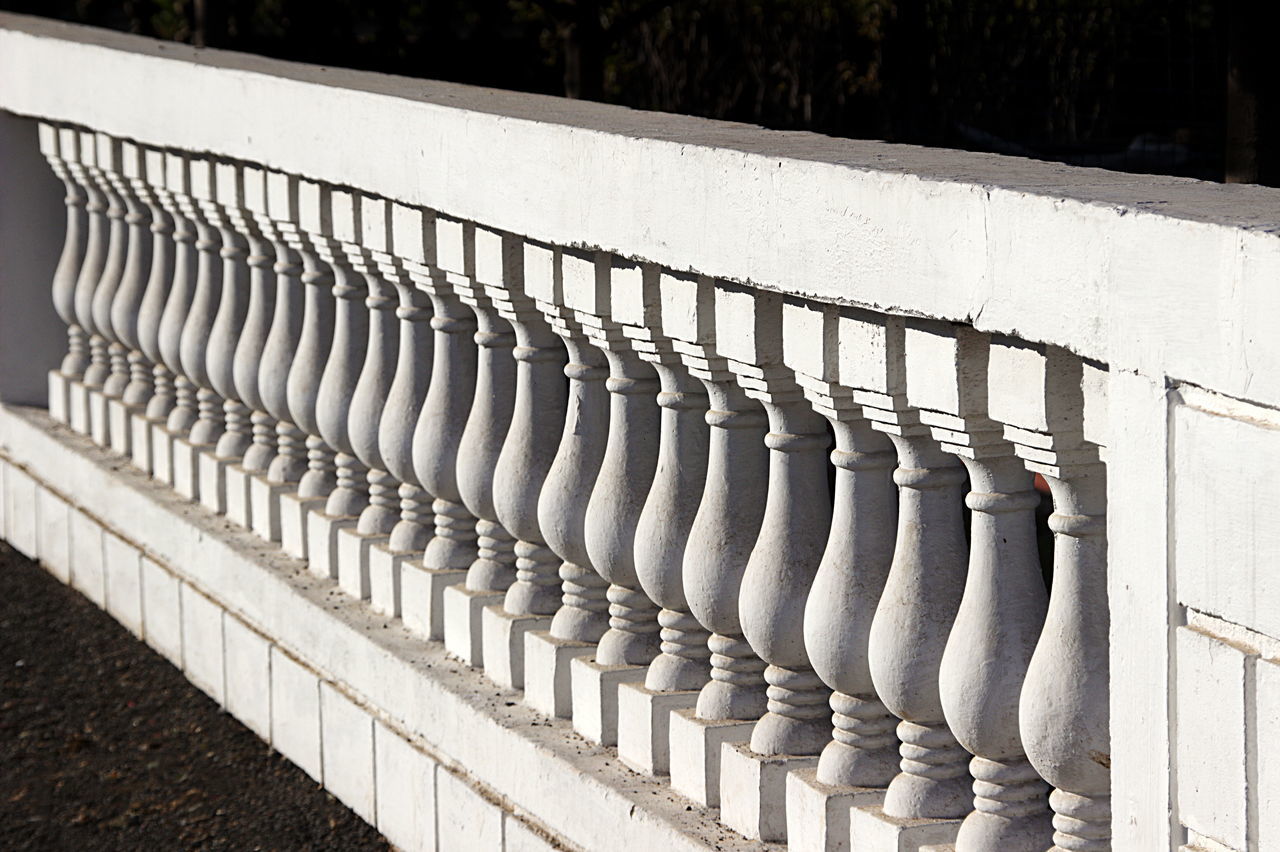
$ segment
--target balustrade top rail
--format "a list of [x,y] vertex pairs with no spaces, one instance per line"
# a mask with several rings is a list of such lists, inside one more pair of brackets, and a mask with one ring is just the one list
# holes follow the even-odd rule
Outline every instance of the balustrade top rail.
[[1119,369],[1178,379],[1265,404],[1280,405],[1280,373],[1255,368],[1280,359],[1280,340],[1272,329],[1280,304],[1280,190],[1125,174],[996,156],[856,141],[437,82],[299,64],[175,44],[11,14],[0,14],[0,109],[85,126],[146,143],[241,159],[365,191],[555,244],[604,249],[619,255],[825,301],[974,324],[977,329],[1058,345]]

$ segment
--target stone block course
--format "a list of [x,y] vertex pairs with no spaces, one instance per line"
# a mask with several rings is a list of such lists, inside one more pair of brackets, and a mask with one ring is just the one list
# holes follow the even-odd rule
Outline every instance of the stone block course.
[[142,595],[144,623],[144,640],[176,666],[182,667],[182,625],[180,591],[181,581],[147,556],[141,558]]
[[24,471],[12,465],[7,465],[3,482],[5,510],[5,539],[19,552],[36,561],[39,557],[38,547],[37,486],[35,480]]
[[498,806],[486,800],[455,774],[441,769],[436,775],[437,815],[437,833],[440,850],[468,850],[472,852],[501,852],[503,845],[503,812]]
[[144,630],[142,604],[140,553],[137,548],[110,532],[103,532],[102,545],[107,611],[138,637],[142,637]]
[[316,675],[274,646],[271,652],[271,741],[274,747],[319,783],[323,783],[319,682]]
[[374,730],[373,721],[368,713],[328,683],[320,683],[322,764],[325,768],[325,785],[336,797],[368,822],[376,822]]
[[183,584],[181,591],[182,632],[183,640],[183,669],[190,680],[221,705],[224,700],[223,608],[187,584]]
[[271,742],[271,642],[230,613],[226,613],[223,622],[225,681],[226,688],[225,705],[229,712],[266,741]]
[[374,757],[376,796],[376,825],[387,839],[407,852],[432,852],[436,849],[435,815],[435,788],[436,764],[425,754],[412,746],[395,731],[380,722],[374,724]]
[[41,488],[38,493],[37,505],[35,509],[39,525],[39,534],[37,548],[40,554],[40,562],[44,568],[64,583],[69,582],[71,574],[70,535],[70,514],[72,510],[65,500],[47,489]]
[[99,523],[81,511],[73,511],[71,515],[71,582],[74,587],[101,607],[105,606],[105,583],[103,559],[102,529]]

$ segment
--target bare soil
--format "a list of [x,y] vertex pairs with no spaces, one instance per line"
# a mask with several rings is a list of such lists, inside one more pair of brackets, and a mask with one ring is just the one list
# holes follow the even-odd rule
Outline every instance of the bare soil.
[[386,850],[391,848],[379,834],[192,685],[175,668],[85,598],[0,542],[0,849],[171,850]]

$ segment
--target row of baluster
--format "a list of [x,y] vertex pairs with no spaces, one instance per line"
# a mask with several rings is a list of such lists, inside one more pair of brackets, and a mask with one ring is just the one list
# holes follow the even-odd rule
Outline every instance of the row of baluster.
[[[818,305],[599,253],[552,247],[369,195],[248,164],[148,146],[77,128],[43,125],[42,149],[66,189],[66,244],[51,287],[69,339],[59,381],[309,504],[420,570],[444,573],[510,621],[528,620],[550,644],[579,649],[599,667],[641,667],[647,691],[690,694],[692,717],[708,724],[749,721],[751,755],[817,757],[816,781],[834,788],[883,788],[882,814],[894,819],[958,820],[959,850],[1109,849],[1105,468],[1074,426],[1041,431],[991,419],[983,365],[990,338],[963,327],[942,333],[962,359],[948,382],[958,403],[952,410],[913,405],[904,320]],[[1047,585],[1037,550],[1035,471],[1044,475],[1054,499],[1052,583]],[[121,425],[64,396],[52,406],[103,445],[124,449]],[[854,322],[879,344],[862,352],[831,354],[824,328]],[[876,362],[880,386],[851,384],[820,365],[847,358]],[[501,679],[518,687],[540,675],[506,661]],[[792,340],[808,329],[787,319],[815,317],[813,340]],[[808,372],[791,350],[821,350]],[[558,697],[549,711],[575,715]]]

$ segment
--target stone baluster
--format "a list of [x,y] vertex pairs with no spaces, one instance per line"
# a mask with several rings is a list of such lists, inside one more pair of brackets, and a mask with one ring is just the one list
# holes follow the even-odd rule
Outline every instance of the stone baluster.
[[[230,450],[233,461],[225,469],[226,516],[246,529],[252,526],[252,481],[266,473],[276,450],[276,420],[266,412],[259,375],[274,319],[276,304],[276,252],[269,239],[275,232],[268,219],[265,233],[261,221],[267,211],[266,173],[259,167],[240,166],[244,206],[230,209],[246,239],[248,275],[246,311],[232,357],[232,390],[227,390],[227,433],[222,440],[229,441],[236,434],[236,447],[224,447],[220,441],[218,455]],[[236,417],[247,419],[248,435],[240,439]]]
[[742,578],[763,518],[767,494],[769,453],[765,445],[767,419],[759,402],[747,396],[715,347],[716,319],[715,287],[711,279],[662,274],[662,332],[672,338],[688,370],[704,384],[710,405],[705,417],[709,430],[706,482],[685,546],[682,568],[684,592],[691,612],[709,632],[710,678],[699,692],[695,710],[676,710],[670,717],[670,774],[673,788],[702,804],[716,807],[720,802],[721,746],[725,742],[742,743],[749,738],[755,722],[766,710],[764,665],[743,637],[738,604]]
[[85,208],[88,194],[72,175],[69,164],[78,160],[79,135],[72,129],[41,123],[39,127],[40,148],[55,174],[63,183],[65,191],[66,223],[64,242],[52,280],[52,298],[55,309],[67,328],[68,350],[59,368],[51,372],[49,378],[49,410],[52,417],[62,423],[69,423],[69,382],[83,375],[86,346],[83,329],[79,326],[75,311],[76,282],[86,258],[87,226]]
[[673,710],[695,708],[701,687],[709,681],[709,634],[691,613],[682,582],[685,548],[704,493],[708,454],[709,430],[706,419],[710,399],[702,382],[687,370],[671,339],[664,334],[660,305],[676,301],[662,298],[661,277],[656,268],[649,267],[614,276],[613,318],[625,323],[624,330],[641,358],[653,364],[659,379],[660,434],[655,474],[636,528],[634,554],[636,574],[643,592],[659,607],[660,652],[649,665],[643,683],[623,683],[619,689],[618,746],[621,760],[644,774],[661,775],[670,771],[669,722]]
[[477,353],[474,336],[477,327],[474,313],[459,301],[455,287],[468,287],[464,224],[455,220],[424,216],[423,225],[434,229],[434,257],[427,256],[424,263],[406,260],[406,266],[417,286],[430,296],[433,307],[431,326],[434,331],[432,381],[414,431],[413,464],[419,483],[433,498],[434,532],[420,560],[402,565],[402,615],[406,624],[429,638],[439,640],[444,637],[444,590],[465,580],[466,571],[478,555],[475,517],[463,506],[457,479],[457,455],[475,392]]
[[792,770],[812,767],[829,738],[826,709],[830,692],[812,669],[805,647],[803,628],[805,601],[823,555],[831,518],[827,452],[830,442],[826,423],[806,401],[790,370],[778,362],[782,348],[781,297],[725,285],[716,288],[717,345],[749,395],[760,400],[770,421],[765,443],[770,450],[769,484],[764,517],[742,580],[739,602],[742,631],[755,652],[766,662],[767,708],[754,727],[750,742],[724,751],[721,778],[722,821],[749,837],[771,841],[786,840],[785,774]]
[[456,470],[458,492],[466,509],[476,518],[477,556],[467,570],[465,582],[445,588],[443,598],[444,640],[447,649],[472,666],[484,666],[482,620],[484,608],[501,605],[515,577],[515,540],[498,521],[494,500],[494,475],[511,420],[514,403],[516,365],[512,355],[516,337],[510,325],[499,313],[499,305],[509,306],[508,273],[522,247],[516,238],[467,224],[462,231],[464,259],[468,275],[452,277],[459,299],[475,313],[477,356],[475,392],[457,453]]
[[1054,508],[1048,524],[1054,535],[1052,580],[1047,613],[1018,698],[1020,739],[1032,767],[1053,789],[1049,797],[1054,833],[1039,833],[1037,850],[1053,845],[1053,852],[1108,852],[1111,848],[1109,685],[1106,510],[1106,472],[1093,412],[1104,409],[1105,373],[1063,349],[998,339],[990,347],[989,386],[991,416],[1004,424],[1004,433],[1031,472],[1042,474],[1052,494]]
[[151,222],[152,206],[146,202],[149,196],[145,180],[145,150],[125,140],[119,147],[119,169],[108,174],[113,186],[126,208],[124,220],[127,230],[127,250],[119,286],[111,307],[110,322],[115,339],[108,349],[113,369],[103,390],[107,401],[107,429],[112,449],[121,455],[132,456],[133,416],[146,396],[138,393],[139,381],[145,389],[150,366],[142,352],[139,336],[140,316],[150,277],[150,266],[153,254]]
[[[208,219],[216,228],[220,240],[221,280],[221,297],[210,333],[206,361],[210,387],[223,400],[221,413],[214,412],[215,419],[221,417],[222,432],[212,449],[201,451],[199,459],[199,496],[203,506],[220,514],[227,512],[227,472],[250,449],[252,438],[249,409],[240,397],[236,382],[236,358],[241,337],[245,330],[250,304],[250,280],[254,270],[249,266],[250,250],[248,239],[250,229],[245,208],[244,169],[235,163],[217,162],[214,166],[213,199],[201,202]],[[268,261],[265,255],[259,254],[253,259],[261,269]]]
[[332,279],[327,267],[321,265],[300,233],[301,211],[299,178],[270,170],[265,175],[264,198],[252,193],[249,197],[255,220],[274,250],[275,307],[256,377],[264,410],[254,414],[255,441],[262,440],[270,457],[265,470],[249,477],[251,529],[266,540],[279,541],[286,552],[301,559],[306,557],[305,521],[312,505],[324,500],[333,486],[331,454],[321,454],[310,484],[306,442],[321,444],[315,414],[319,383],[329,354],[333,331]]
[[97,335],[93,314],[96,289],[105,272],[109,246],[110,224],[107,217],[108,201],[91,172],[97,156],[96,135],[87,131],[77,131],[76,160],[67,160],[69,173],[85,193],[87,230],[84,260],[79,269],[73,302],[75,315],[84,346],[78,352],[73,349],[69,372],[73,377],[69,397],[69,426],[82,434],[90,434],[90,388],[100,387],[107,371],[102,338]]
[[323,443],[335,450],[336,482],[322,509],[312,509],[306,523],[307,555],[311,572],[318,576],[337,579],[337,531],[355,525],[368,503],[367,470],[355,455],[350,436],[350,407],[368,351],[370,312],[365,303],[368,293],[365,280],[351,268],[339,238],[344,235],[354,238],[354,221],[343,222],[341,213],[354,208],[351,191],[306,183],[309,190],[302,208],[303,226],[312,249],[333,272],[332,295],[335,301],[332,345],[319,387],[316,403],[316,420]]
[[128,413],[129,446],[134,465],[148,473],[152,472],[152,421],[146,413],[156,392],[154,375],[156,370],[167,372],[162,361],[159,345],[160,322],[173,280],[173,224],[158,198],[164,183],[165,154],[157,149],[132,147],[133,155],[126,158],[126,172],[133,195],[146,207],[149,236],[150,257],[147,262],[147,276],[132,328],[137,344],[129,354],[130,379],[121,400]]
[[182,372],[188,383],[186,394],[180,384],[177,404],[179,409],[193,405],[198,412],[187,436],[178,436],[173,445],[174,488],[181,495],[190,499],[200,499],[199,458],[201,453],[212,449],[223,432],[223,400],[213,388],[210,378],[209,348],[223,289],[222,239],[218,228],[222,220],[216,204],[215,163],[210,159],[194,156],[189,163],[191,181],[189,194],[177,197],[179,204],[196,229],[197,271],[191,304],[183,325],[179,349]]
[[380,426],[399,357],[399,322],[395,315],[399,299],[393,286],[382,277],[371,251],[385,252],[390,243],[390,203],[383,199],[353,193],[333,196],[350,202],[350,210],[334,211],[334,225],[350,223],[350,231],[341,235],[342,246],[354,273],[363,278],[368,295],[365,304],[369,311],[368,342],[364,365],[349,403],[348,432],[353,454],[365,468],[369,498],[354,527],[344,527],[337,531],[336,557],[339,586],[350,595],[362,600],[370,597],[369,556],[374,543],[385,543],[399,518],[398,482],[387,472],[379,447]]
[[832,731],[815,768],[793,770],[787,778],[787,835],[789,848],[801,852],[849,849],[851,805],[879,805],[885,788],[897,772],[896,721],[876,695],[869,668],[868,643],[870,629],[892,562],[897,515],[897,493],[892,476],[897,461],[891,442],[863,417],[859,387],[882,387],[882,379],[841,358],[842,352],[864,353],[860,339],[842,345],[839,311],[835,307],[788,299],[784,304],[784,362],[793,369],[812,407],[830,422],[836,441],[830,458],[835,470],[834,504],[830,532],[804,611],[805,646],[814,670],[831,689]]
[[99,446],[108,447],[111,441],[109,429],[108,400],[113,396],[118,399],[128,379],[127,364],[123,350],[112,327],[112,310],[123,276],[129,249],[130,229],[125,220],[127,208],[112,178],[118,179],[121,162],[120,141],[104,133],[95,133],[94,138],[97,149],[92,163],[86,166],[86,172],[106,201],[107,247],[102,274],[94,289],[91,310],[93,333],[90,339],[90,365],[85,374],[85,386],[90,389],[90,436]]
[[413,465],[414,434],[432,378],[433,336],[429,324],[432,315],[429,295],[417,287],[405,264],[405,258],[425,263],[427,234],[421,211],[395,204],[391,205],[390,244],[385,251],[372,252],[384,277],[397,291],[400,346],[394,380],[388,394],[379,431],[379,451],[388,472],[398,481],[399,517],[386,542],[375,543],[369,555],[371,607],[377,612],[398,617],[401,613],[401,564],[422,553],[430,539],[431,530],[426,524],[431,497],[422,489]]
[[157,421],[152,430],[152,464],[154,477],[172,486],[175,472],[173,461],[176,436],[189,430],[194,423],[196,414],[191,384],[184,375],[181,360],[181,347],[183,326],[192,304],[197,271],[195,226],[178,201],[190,191],[190,162],[185,154],[166,151],[163,175],[164,185],[156,194],[173,224],[173,278],[160,322],[159,345],[162,360],[154,371],[155,393],[148,405],[147,418]]
[[500,315],[511,324],[515,333],[516,388],[511,422],[495,469],[493,500],[499,524],[516,539],[516,581],[507,589],[502,606],[487,606],[482,615],[482,652],[486,674],[497,683],[508,688],[524,687],[524,636],[529,631],[547,629],[559,602],[558,557],[548,548],[539,523],[538,502],[545,480],[556,455],[567,404],[567,388],[563,371],[567,358],[565,349],[536,306],[534,298],[554,302],[559,290],[559,273],[552,249],[527,242],[519,253],[513,251],[503,271],[509,300],[498,304]]
[[[877,393],[864,396],[864,411],[876,428],[887,433],[897,450],[898,526],[891,569],[872,623],[868,647],[872,678],[879,699],[899,718],[900,770],[887,789],[883,809],[855,808],[851,813],[853,834],[884,834],[887,843],[951,842],[972,801],[967,753],[959,746],[945,722],[937,679],[942,655],[963,594],[968,558],[963,512],[965,469],[957,457],[940,448],[914,406],[927,381],[944,382],[948,372],[944,362],[932,363],[941,378],[912,371],[914,386],[907,381],[907,331],[902,320],[851,313],[841,315],[841,353],[862,350],[860,367],[876,379],[875,384],[856,383]],[[931,363],[923,353],[920,363]]]
[[592,345],[603,351],[610,370],[605,386],[610,395],[609,427],[603,456],[585,516],[586,549],[592,567],[608,582],[609,628],[598,643],[594,657],[577,657],[569,663],[574,729],[596,743],[611,745],[618,741],[618,688],[623,682],[643,680],[647,664],[659,653],[658,607],[641,591],[635,563],[636,528],[653,480],[657,462],[660,410],[656,402],[659,386],[653,365],[641,360],[614,315],[622,308],[614,300],[626,287],[627,280],[642,275],[641,267],[604,254],[564,251],[561,258],[563,304],[573,309]]
[[571,659],[592,655],[609,626],[607,593],[608,583],[593,569],[586,545],[585,518],[593,488],[604,456],[609,426],[609,394],[604,384],[609,374],[602,351],[591,345],[573,310],[550,300],[537,303],[555,332],[562,337],[569,357],[564,372],[569,381],[568,404],[559,448],[540,495],[538,505],[539,522],[549,547],[560,557],[561,603],[547,629],[528,632],[525,641],[525,701],[542,713],[563,718],[572,718]]

